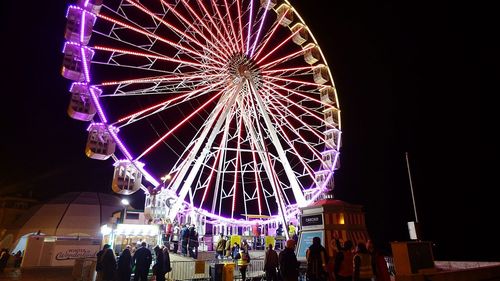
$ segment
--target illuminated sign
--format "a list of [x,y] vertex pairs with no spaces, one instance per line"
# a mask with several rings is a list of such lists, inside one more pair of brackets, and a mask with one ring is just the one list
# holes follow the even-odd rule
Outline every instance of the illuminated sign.
[[312,215],[303,215],[301,218],[301,223],[302,229],[306,230],[307,229],[319,229],[323,228],[323,214],[316,214]]

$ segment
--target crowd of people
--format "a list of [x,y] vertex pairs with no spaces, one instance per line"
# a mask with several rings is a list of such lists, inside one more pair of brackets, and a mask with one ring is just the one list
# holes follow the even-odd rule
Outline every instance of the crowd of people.
[[191,257],[196,259],[198,255],[199,239],[198,232],[194,224],[189,225],[189,224],[180,225],[176,222],[173,224],[168,224],[166,231],[167,240],[173,245],[173,253],[177,253],[179,250],[179,242],[180,244],[180,249],[182,255]]
[[[333,258],[329,255],[327,250],[321,243],[320,237],[314,237],[311,244],[306,251],[306,266],[305,275],[307,281],[390,281],[390,275],[384,257],[376,248],[371,240],[365,242],[358,242],[356,247],[351,240],[347,240],[341,243],[337,235],[334,239],[336,246]],[[295,239],[288,239],[286,243],[285,249],[278,254],[273,248],[273,244],[269,244],[266,251],[264,261],[264,269],[267,281],[298,281],[300,274],[300,264],[297,260],[295,251],[296,243]]]
[[169,250],[167,246],[155,246],[153,250],[154,255],[148,247],[146,242],[139,243],[139,248],[132,252],[131,246],[127,245],[117,258],[114,251],[109,244],[105,244],[101,250],[97,254],[96,273],[97,271],[96,281],[131,281],[132,272],[134,274],[133,281],[148,281],[148,274],[152,264],[153,274],[157,281],[165,281],[165,275],[172,270],[171,266]]

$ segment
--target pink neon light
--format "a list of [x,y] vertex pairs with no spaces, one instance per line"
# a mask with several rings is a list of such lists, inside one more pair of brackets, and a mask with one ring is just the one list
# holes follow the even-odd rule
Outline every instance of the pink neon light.
[[[199,79],[203,81],[207,78],[212,78],[225,76],[225,74],[202,74],[200,75],[181,76],[177,75],[167,76],[168,75],[162,76],[156,76],[153,78],[149,78],[149,77],[117,81],[110,81],[101,83],[100,86],[109,86],[122,84],[127,83],[133,83],[137,84],[142,83],[150,83],[168,81],[181,81]],[[221,83],[216,83],[219,84]]]
[[208,85],[206,86],[191,92],[186,93],[177,97],[164,101],[152,106],[135,113],[129,115],[118,120],[117,123],[122,122],[135,117],[163,106],[169,103],[172,103],[179,100],[196,93],[205,91],[206,90],[212,86],[214,86],[218,84],[222,84],[222,82],[220,82],[214,85]]
[[[191,23],[191,21],[182,16],[177,10],[177,9],[172,8],[172,6],[163,0],[160,1],[169,8],[171,12],[172,12],[180,19],[201,36],[206,42],[210,44],[214,47],[216,47],[216,45],[208,38],[204,35],[204,33]],[[224,56],[224,58],[227,58],[229,53],[225,50],[223,50],[227,52],[221,52]],[[211,35],[215,38],[217,37],[207,28],[207,29]],[[204,25],[203,21],[202,24]]]
[[[233,31],[233,35],[235,42],[235,43],[238,49],[239,49],[238,40],[235,29],[234,28],[232,17],[232,16],[230,12],[229,7],[227,3],[227,0],[224,0],[224,2],[226,9],[229,20],[229,23],[231,27],[232,33]],[[243,49],[242,49],[238,51],[243,51]]]
[[281,81],[290,82],[303,85],[308,85],[317,87],[321,87],[324,85],[322,84],[314,83],[303,81],[298,80],[290,79],[276,77],[264,75],[262,76],[271,80],[276,80]]
[[[242,16],[241,10],[240,1],[236,1],[237,5],[238,14],[239,28],[238,30],[240,31],[241,47],[243,51],[244,49],[244,42],[243,33]],[[252,2],[253,4],[253,1]]]
[[[334,106],[325,102],[323,102],[320,100],[300,93],[279,85],[267,80],[263,80],[267,83],[274,86],[286,91],[297,95],[307,99],[318,103],[330,109],[333,109],[338,110]],[[333,125],[332,128],[335,128]]]
[[221,95],[222,91],[213,96],[213,97],[206,102],[196,110],[189,115],[182,121],[164,135],[152,145],[141,154],[136,160],[138,160],[141,158],[160,143],[166,138],[170,135],[178,128],[186,122],[196,114],[203,109],[209,104],[216,98]]
[[[223,37],[221,38],[226,39],[226,42],[228,42],[231,46],[232,47],[234,52],[236,52],[238,51],[238,47],[237,46],[235,47],[231,39],[228,41],[229,37],[230,39],[230,34],[225,24],[223,24],[223,28],[226,33],[228,38]],[[216,3],[214,3],[214,0],[212,0],[212,7],[216,9],[215,10],[221,21],[222,22],[224,22],[223,18],[220,12]]]
[[154,38],[160,41],[180,49],[196,55],[200,57],[204,58],[220,65],[225,65],[221,62],[217,61],[212,58],[206,56],[197,52],[196,51],[182,46],[178,44],[161,37],[154,34],[150,32],[143,31],[139,29],[127,24],[111,18],[100,14],[98,16],[103,19],[109,21],[118,25],[129,29],[143,35]]
[[277,20],[274,24],[274,26],[269,36],[267,36],[267,37],[263,44],[259,49],[258,51],[253,58],[254,58],[254,60],[258,58],[260,54],[264,49],[267,44],[273,36],[275,32],[279,26],[279,22],[285,17],[286,13],[284,13],[279,20]]
[[177,28],[171,24],[165,21],[161,18],[158,16],[137,3],[133,1],[129,0],[126,1],[137,7],[140,10],[154,18],[168,27],[173,30],[181,34],[192,41],[192,42],[201,47],[205,50],[208,51],[219,58],[223,60],[224,60],[221,56],[211,50],[207,48],[203,45],[196,39],[185,33]]
[[[227,52],[224,52],[229,56],[232,50],[233,51],[234,51],[233,46],[232,46],[225,40],[223,40],[224,36],[219,28],[212,18],[213,17],[208,17],[208,18],[216,30],[221,39],[222,40],[217,41],[217,43],[222,44],[226,47],[230,49],[229,50],[223,49]],[[214,35],[208,26],[206,26],[204,22],[200,19],[196,13],[195,12],[195,16],[209,32],[214,38],[218,38],[218,37]],[[210,14],[206,8],[200,0],[197,1],[198,4],[202,9],[205,14]]]
[[97,45],[93,47],[95,50],[99,50],[104,51],[113,52],[130,55],[156,59],[161,60],[180,63],[181,64],[183,64],[195,66],[209,68],[217,70],[223,70],[222,68],[216,67],[210,65],[204,64],[200,64],[198,63],[175,59],[163,56],[158,56],[156,55],[139,52],[123,50],[124,49],[118,49],[102,46],[97,46]]
[[[251,56],[252,58],[255,51],[256,45],[260,36],[261,32],[263,28],[263,25],[265,21],[267,14],[267,13],[269,9],[270,0],[268,0],[266,6],[266,10],[265,8],[264,12],[256,37],[252,46],[252,50],[250,54],[250,58]],[[286,14],[282,15],[285,16],[285,15]]]
[[289,72],[304,71],[302,70],[308,71],[312,70],[315,66],[307,66],[305,67],[286,68],[284,69],[266,70],[262,71],[261,73],[266,74],[270,74],[280,72]]
[[272,54],[278,49],[284,45],[286,43],[292,39],[302,28],[299,29],[291,34],[290,36],[286,38],[279,44],[269,52],[262,58],[258,61],[257,62],[256,64],[260,64],[261,62]]
[[[247,46],[246,55],[248,55],[250,50],[251,32],[252,23],[253,13],[253,2],[255,1],[250,1],[250,11],[248,21],[248,25]],[[243,30],[242,31],[243,33]]]
[[264,69],[279,63],[279,62],[288,60],[290,58],[295,57],[301,55],[306,51],[312,48],[312,46],[305,48],[300,50],[296,52],[280,58],[280,59],[273,61],[262,66],[261,65],[261,69]]

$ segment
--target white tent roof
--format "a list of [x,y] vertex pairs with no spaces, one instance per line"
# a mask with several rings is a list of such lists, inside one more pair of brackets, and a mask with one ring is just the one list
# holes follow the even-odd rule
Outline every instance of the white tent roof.
[[47,235],[66,236],[82,236],[99,237],[101,225],[108,223],[111,217],[112,213],[122,210],[123,206],[120,201],[122,199],[117,196],[102,193],[92,192],[70,192],[61,195],[41,205],[37,205],[30,210],[28,218],[21,228],[17,236],[18,238],[26,234],[39,232]]

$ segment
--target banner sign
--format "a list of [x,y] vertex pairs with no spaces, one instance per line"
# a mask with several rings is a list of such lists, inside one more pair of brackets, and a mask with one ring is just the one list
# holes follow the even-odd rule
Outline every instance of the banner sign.
[[100,245],[59,245],[55,244],[53,251],[52,249],[53,257],[51,264],[53,266],[70,266],[74,265],[76,259],[85,258],[95,258],[97,253],[100,249]]

